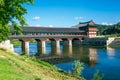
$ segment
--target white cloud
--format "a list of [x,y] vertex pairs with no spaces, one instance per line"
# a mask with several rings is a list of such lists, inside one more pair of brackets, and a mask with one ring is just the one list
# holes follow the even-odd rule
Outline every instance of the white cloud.
[[38,24],[36,25],[35,26],[35,27],[39,27],[42,26]]
[[55,27],[52,25],[48,25],[48,27]]
[[80,20],[84,18],[85,17],[79,16],[81,17],[78,16],[73,19],[78,20]]
[[33,20],[40,20],[40,17],[38,16],[36,16],[31,19]]
[[102,25],[112,25],[112,23],[102,22]]

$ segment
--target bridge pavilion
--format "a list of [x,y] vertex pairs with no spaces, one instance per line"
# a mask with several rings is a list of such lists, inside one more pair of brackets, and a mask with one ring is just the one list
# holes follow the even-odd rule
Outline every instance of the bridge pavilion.
[[71,46],[74,39],[75,41],[76,39],[77,43],[80,43],[84,38],[95,37],[97,34],[97,29],[95,23],[91,20],[92,21],[84,22],[80,22],[80,23],[76,25],[71,27],[72,28],[66,28],[50,27],[40,27],[30,26],[26,26],[22,27],[22,31],[23,35],[21,35],[17,32],[13,30],[15,29],[12,30],[12,34],[10,38],[11,39],[20,39],[18,40],[22,41],[22,51],[26,53],[29,53],[29,42],[31,38],[35,39],[37,41],[38,49],[38,53],[41,52],[41,53],[45,53],[46,50],[45,45],[47,44],[45,44],[47,40],[50,40],[51,41],[51,45],[55,45],[56,47],[57,50],[58,48],[58,53],[59,51],[58,47],[59,49],[60,47],[60,41],[63,40],[63,44],[66,45],[67,45]]

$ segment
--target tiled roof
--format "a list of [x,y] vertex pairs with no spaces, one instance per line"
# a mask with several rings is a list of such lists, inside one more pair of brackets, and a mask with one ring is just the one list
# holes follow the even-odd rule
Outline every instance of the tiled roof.
[[78,22],[80,23],[74,26],[71,26],[75,28],[82,27],[89,25],[90,25],[91,21],[93,23],[95,23],[91,20],[87,22]]
[[[85,22],[81,22],[77,25],[73,26],[70,28],[65,28],[51,27],[43,27],[29,26],[25,26],[21,28],[23,28],[22,31],[25,32],[86,32],[84,31],[79,29],[79,27],[83,27],[88,25],[89,23],[89,26],[92,22],[93,24],[95,23],[91,20],[92,21]],[[10,28],[14,31],[13,27]]]
[[25,26],[27,27],[23,27],[23,31],[28,32],[82,32],[84,31],[77,29],[79,28],[60,28],[46,27],[29,27]]

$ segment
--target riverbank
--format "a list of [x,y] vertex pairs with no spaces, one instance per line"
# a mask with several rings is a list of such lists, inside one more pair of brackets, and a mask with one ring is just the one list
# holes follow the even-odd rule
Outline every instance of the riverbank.
[[[80,80],[78,79],[76,78],[66,74],[61,70],[52,65],[50,65],[50,64],[43,61],[38,60],[37,61],[35,57],[24,56],[20,56],[11,52],[8,51],[4,49],[1,49],[0,52],[0,79],[3,80],[19,80],[17,79],[22,80]],[[83,79],[79,79],[81,80]]]

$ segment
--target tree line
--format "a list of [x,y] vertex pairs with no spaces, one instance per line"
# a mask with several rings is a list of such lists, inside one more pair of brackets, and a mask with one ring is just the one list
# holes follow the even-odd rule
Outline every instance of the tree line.
[[119,32],[120,34],[120,22],[117,23],[112,25],[103,25],[97,24],[98,34],[99,35],[103,35],[116,36],[120,36]]

